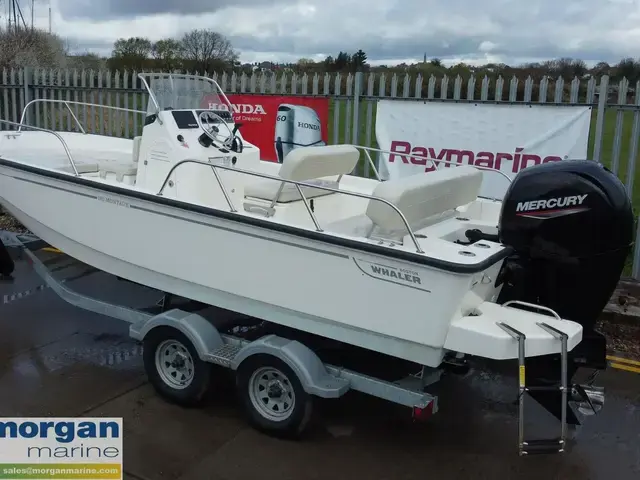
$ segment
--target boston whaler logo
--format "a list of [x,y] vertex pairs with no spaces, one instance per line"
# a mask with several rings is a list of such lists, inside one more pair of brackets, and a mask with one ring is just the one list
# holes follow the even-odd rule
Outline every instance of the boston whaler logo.
[[583,205],[589,194],[575,195],[571,196],[557,197],[546,199],[518,202],[516,206],[516,215],[524,217],[542,219],[556,218],[562,216],[578,213],[588,210],[589,208]]
[[392,266],[360,259],[353,258],[354,261],[362,273],[373,278],[429,292],[431,291],[425,287],[420,273],[414,270]]

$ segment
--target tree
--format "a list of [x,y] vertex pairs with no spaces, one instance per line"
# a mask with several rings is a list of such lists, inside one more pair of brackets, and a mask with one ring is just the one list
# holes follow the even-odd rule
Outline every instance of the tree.
[[64,42],[59,36],[51,34],[43,30],[18,28],[10,31],[4,29],[0,30],[0,68],[22,68],[26,67],[43,68],[66,68],[67,56],[67,49]]
[[142,70],[147,66],[152,50],[152,44],[149,39],[141,37],[132,37],[128,38],[121,38],[115,41],[112,56],[109,60],[109,67],[113,69],[121,69]]
[[608,75],[610,75],[612,69],[610,65],[606,62],[598,62],[594,67],[592,70],[592,73],[597,76]]
[[338,71],[342,71],[346,69],[350,66],[351,60],[351,56],[346,52],[344,52],[340,51],[334,62],[335,64],[335,69]]
[[101,70],[106,68],[106,60],[98,55],[94,53],[87,52],[85,53],[76,55],[68,56],[67,59],[67,64],[68,68],[80,70],[92,70],[96,71]]
[[238,53],[233,49],[229,40],[221,34],[212,30],[196,29],[184,35],[181,41],[181,51],[184,60],[190,70],[197,70],[203,72],[210,73],[216,70],[223,70],[235,66],[238,61]]
[[129,38],[120,38],[114,43],[113,56],[118,57],[128,57],[149,58],[152,51],[152,44],[149,39],[141,37],[131,37]]
[[629,82],[635,82],[640,76],[640,63],[636,61],[632,58],[628,57],[621,60],[614,68],[614,76],[616,80],[620,80],[625,77]]
[[542,67],[550,75],[557,77],[559,76],[564,78],[581,77],[586,73],[588,69],[586,64],[583,60],[568,58],[567,57],[543,62]]
[[333,57],[331,56],[327,56],[323,62],[323,66],[326,72],[331,72],[335,71],[335,61]]
[[363,50],[359,49],[352,57],[351,60],[352,66],[355,71],[362,71],[368,67],[367,60],[367,54]]
[[160,40],[153,44],[152,49],[152,54],[157,63],[157,66],[162,69],[168,71],[172,71],[180,67],[181,63],[181,54],[182,47],[180,42],[174,39],[169,38]]

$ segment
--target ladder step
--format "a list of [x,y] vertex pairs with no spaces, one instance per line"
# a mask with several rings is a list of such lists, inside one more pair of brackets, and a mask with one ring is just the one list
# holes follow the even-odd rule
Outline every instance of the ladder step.
[[564,442],[559,438],[552,439],[548,439],[530,440],[524,442],[523,448],[523,452],[529,455],[542,454],[559,453],[564,451]]
[[525,387],[526,390],[531,392],[535,392],[556,391],[561,391],[562,389],[562,385],[558,384],[557,385],[543,386],[537,386]]

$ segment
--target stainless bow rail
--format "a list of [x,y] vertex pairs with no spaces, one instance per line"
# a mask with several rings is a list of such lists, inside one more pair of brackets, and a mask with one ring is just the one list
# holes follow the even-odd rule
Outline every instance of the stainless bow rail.
[[[50,134],[56,137],[61,143],[67,156],[75,176],[79,176],[79,173],[76,167],[76,165],[68,146],[64,139],[59,133],[52,130],[37,127],[29,125],[24,125],[20,123],[2,119],[0,119],[0,123],[20,127],[25,127],[33,130],[45,132]],[[10,131],[3,131],[2,134],[7,135],[20,136],[21,130],[15,131],[8,130]]]
[[325,231],[321,227],[309,204],[308,200],[302,191],[301,187],[313,188],[360,198],[382,202],[390,207],[398,214],[402,221],[415,246],[417,253],[425,253],[421,247],[406,218],[402,212],[393,203],[381,198],[355,192],[341,190],[334,188],[286,179],[276,176],[238,168],[214,164],[200,160],[192,159],[185,159],[174,164],[168,173],[157,195],[162,196],[164,190],[171,176],[176,169],[182,165],[189,163],[202,165],[211,167],[220,188],[228,204],[230,211],[234,213],[238,211],[235,207],[219,175],[218,168],[248,175],[272,180],[288,184],[295,185],[314,224],[317,232],[321,232]]
[[87,134],[85,129],[69,105],[76,105],[93,107],[104,108],[108,110],[120,111],[130,113],[146,114],[145,111],[99,104],[75,101],[54,99],[34,99],[26,104],[21,113],[20,125],[17,132],[20,132],[23,126],[30,126],[24,123],[28,112],[29,107],[38,103],[63,104],[68,110],[76,125],[83,134]]

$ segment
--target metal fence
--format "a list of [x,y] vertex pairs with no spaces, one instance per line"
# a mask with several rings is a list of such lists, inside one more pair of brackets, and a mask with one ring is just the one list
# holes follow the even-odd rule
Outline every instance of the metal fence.
[[[585,105],[592,107],[592,120],[589,144],[589,158],[607,165],[624,182],[632,198],[636,216],[640,211],[640,188],[636,188],[638,145],[640,134],[640,81],[631,86],[626,79],[611,81],[608,76],[566,79],[545,77],[537,81],[531,78],[503,78],[499,76],[441,77],[394,73],[360,73],[352,74],[322,73],[300,74],[291,73],[256,72],[251,74],[219,74],[212,76],[226,93],[315,96],[330,98],[329,143],[353,143],[375,148],[375,118],[377,101],[382,98],[404,101],[459,102],[512,104]],[[0,118],[20,123],[23,107],[35,99],[48,99],[108,105],[133,110],[146,110],[148,96],[136,72],[23,69],[2,71],[0,82]],[[88,132],[130,138],[141,133],[144,115],[73,104],[67,109],[64,103],[40,103],[29,106],[27,122],[38,127],[72,131],[77,130],[75,115]],[[640,249],[637,249],[626,271],[635,278],[640,279]],[[367,176],[373,175],[365,161],[358,172]],[[2,124],[1,129],[13,128]]]

